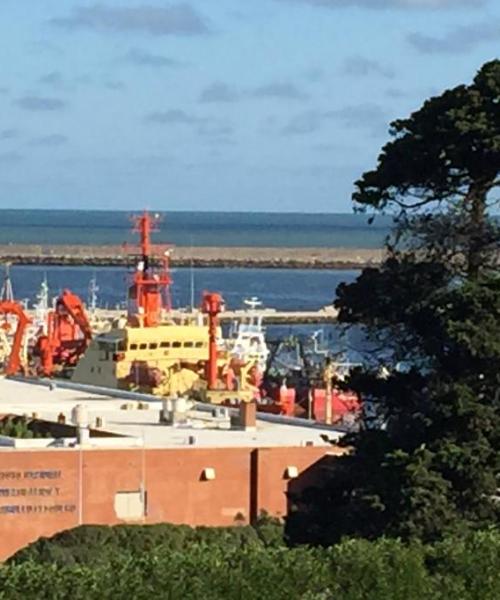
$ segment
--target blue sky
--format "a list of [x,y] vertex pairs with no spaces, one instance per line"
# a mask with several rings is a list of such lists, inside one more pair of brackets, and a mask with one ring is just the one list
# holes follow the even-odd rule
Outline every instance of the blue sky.
[[160,0],[2,0],[0,7],[0,208],[160,209],[165,210],[235,210],[349,212],[352,182],[375,163],[379,149],[388,138],[388,122],[417,108],[425,98],[447,87],[470,81],[481,64],[500,55],[500,3],[496,0],[195,0],[179,3]]

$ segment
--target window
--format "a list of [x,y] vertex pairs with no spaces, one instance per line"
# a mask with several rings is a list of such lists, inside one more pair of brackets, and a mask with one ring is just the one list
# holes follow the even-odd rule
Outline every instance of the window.
[[142,350],[148,349],[147,348],[147,344],[145,343],[143,343],[139,345],[139,349]]
[[204,344],[202,343],[204,342],[199,341],[195,343],[195,347],[198,348],[202,348]]
[[130,344],[129,349],[132,350],[137,350],[138,346],[135,342],[134,344]]
[[150,343],[149,345],[149,349],[152,350],[154,350],[158,348],[158,344],[156,343]]
[[175,341],[177,342],[173,342],[172,345],[173,348],[180,348],[181,346],[181,342]]
[[193,342],[184,342],[184,348],[192,348],[194,346]]
[[170,342],[166,341],[164,341],[160,343],[160,347],[163,348],[170,348]]

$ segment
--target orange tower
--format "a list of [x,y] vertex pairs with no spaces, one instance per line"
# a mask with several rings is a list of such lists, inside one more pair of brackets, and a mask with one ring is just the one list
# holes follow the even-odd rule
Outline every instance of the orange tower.
[[139,245],[130,252],[136,256],[135,269],[128,295],[129,304],[128,319],[130,325],[144,327],[151,327],[160,324],[162,310],[171,310],[170,287],[172,280],[170,274],[169,261],[171,246],[165,245],[154,245],[151,241],[151,233],[157,230],[156,226],[159,221],[159,215],[152,216],[146,211],[141,215],[133,217],[134,227],[133,231],[139,234],[140,238]]

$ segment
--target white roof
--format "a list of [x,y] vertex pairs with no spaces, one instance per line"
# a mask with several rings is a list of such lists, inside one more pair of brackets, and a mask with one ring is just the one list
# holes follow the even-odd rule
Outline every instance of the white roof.
[[[104,421],[103,430],[143,439],[144,446],[157,448],[174,447],[274,447],[303,446],[309,444],[328,447],[330,444],[322,439],[322,434],[333,440],[339,439],[344,433],[332,427],[307,426],[303,420],[283,419],[286,423],[268,422],[259,418],[254,431],[220,429],[207,411],[190,411],[188,424],[184,426],[171,426],[159,423],[159,413],[162,407],[161,400],[153,399],[147,403],[148,409],[137,409],[137,403],[126,398],[120,398],[61,388],[56,386],[52,389],[46,386],[0,378],[0,412],[4,414],[10,413],[30,416],[35,412],[39,418],[55,421],[60,413],[65,414],[67,423],[71,423],[71,412],[76,404],[85,404],[88,410],[90,423],[94,425],[96,417],[101,417]],[[123,405],[127,405],[133,409],[123,410]],[[190,443],[190,438],[194,437],[194,443]],[[118,446],[124,447],[123,440]]]

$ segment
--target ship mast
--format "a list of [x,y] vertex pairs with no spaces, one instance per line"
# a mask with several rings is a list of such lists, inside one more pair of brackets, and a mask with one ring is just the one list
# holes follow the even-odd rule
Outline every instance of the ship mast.
[[97,284],[97,280],[95,272],[89,283],[88,296],[88,304],[89,310],[91,314],[95,315],[97,311],[97,292],[100,290]]
[[12,284],[10,274],[10,263],[5,263],[5,271],[4,280],[0,292],[0,301],[6,301],[10,302],[14,301],[14,296]]
[[47,315],[49,311],[49,290],[48,281],[45,273],[43,279],[41,283],[39,292],[36,295],[36,301],[34,305],[35,311],[35,322],[37,326],[40,326],[44,334],[48,333],[47,332]]
[[132,284],[129,289],[129,311],[128,318],[129,324],[136,326],[149,327],[158,325],[161,321],[161,314],[163,310],[170,311],[171,307],[170,290],[171,280],[169,261],[171,247],[155,245],[151,243],[151,233],[157,230],[157,224],[160,216],[152,216],[146,211],[141,215],[133,217],[134,226],[133,231],[139,234],[140,242],[134,253],[136,257],[135,271],[133,275]]

